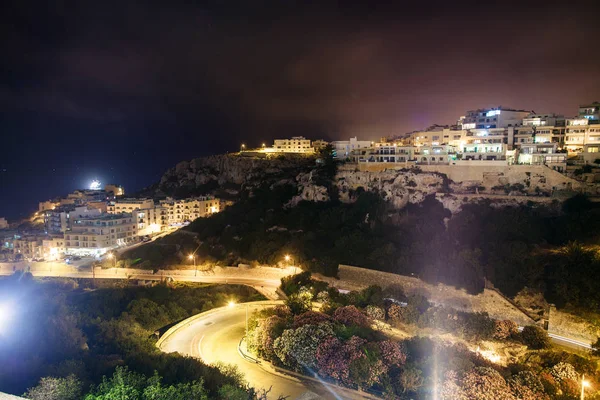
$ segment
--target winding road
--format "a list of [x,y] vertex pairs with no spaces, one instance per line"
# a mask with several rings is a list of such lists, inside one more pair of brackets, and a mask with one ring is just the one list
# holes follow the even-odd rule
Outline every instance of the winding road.
[[[308,391],[328,399],[365,399],[353,391],[349,391],[333,386],[322,384],[315,380],[291,377],[277,372],[264,363],[258,364],[243,358],[237,347],[245,333],[246,305],[242,303],[234,306],[218,309],[214,312],[204,313],[204,316],[193,321],[170,334],[160,345],[161,350],[167,352],[177,352],[181,354],[200,358],[207,363],[222,362],[235,365],[244,373],[245,378],[253,387],[271,389],[267,398],[276,399],[280,394],[290,399],[295,399]],[[249,314],[264,306],[249,304]]]

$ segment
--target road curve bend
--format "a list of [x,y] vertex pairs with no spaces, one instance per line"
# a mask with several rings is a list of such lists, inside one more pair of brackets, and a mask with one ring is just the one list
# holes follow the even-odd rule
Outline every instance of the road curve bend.
[[165,333],[156,345],[164,352],[177,352],[181,354],[199,358],[209,364],[220,362],[236,365],[244,375],[249,384],[257,388],[271,388],[268,399],[276,399],[280,394],[290,399],[295,399],[308,391],[315,393],[326,399],[364,399],[354,391],[347,391],[340,388],[321,384],[313,380],[292,377],[275,372],[254,362],[244,359],[238,350],[238,345],[245,332],[246,307],[248,307],[248,315],[257,310],[266,306],[273,306],[280,302],[252,302],[247,305],[243,303],[230,307],[222,307],[192,317],[175,326]]

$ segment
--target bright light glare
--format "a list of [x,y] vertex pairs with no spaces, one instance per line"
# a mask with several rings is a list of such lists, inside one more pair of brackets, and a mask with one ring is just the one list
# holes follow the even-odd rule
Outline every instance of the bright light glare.
[[585,387],[590,387],[590,383],[589,382],[584,380],[583,382],[582,380],[582,386]]
[[188,259],[192,260],[194,257],[191,253],[188,257]]
[[115,256],[111,253],[108,253],[107,258],[109,259],[111,259]]
[[12,319],[13,313],[13,306],[8,303],[2,303],[4,304],[0,304],[0,331],[4,330],[4,328],[7,328],[10,323]]
[[99,180],[95,179],[90,183],[89,189],[90,187],[90,190],[100,190],[101,186],[101,184]]
[[285,261],[289,261],[290,260],[290,256],[289,255],[285,255]]
[[234,307],[236,303],[233,301],[229,301],[228,305],[230,308]]

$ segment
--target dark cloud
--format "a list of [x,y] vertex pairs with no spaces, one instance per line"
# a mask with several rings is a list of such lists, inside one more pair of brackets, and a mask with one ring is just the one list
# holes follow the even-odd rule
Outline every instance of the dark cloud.
[[[467,109],[497,105],[574,114],[578,103],[600,99],[599,54],[596,50],[599,33],[593,2],[407,2],[367,2],[350,5],[346,2],[263,1],[151,2],[116,1],[88,2],[5,1],[1,9],[0,130],[12,133],[4,141],[5,157],[0,163],[18,172],[25,146],[33,171],[50,163],[64,169],[72,164],[102,171],[112,170],[114,178],[134,189],[149,183],[179,159],[236,149],[241,140],[254,144],[292,134],[334,139],[357,135],[374,140],[382,135],[402,133],[437,123],[451,123]],[[57,180],[48,174],[43,180],[55,184],[55,195],[69,189],[78,178]],[[60,142],[63,152],[50,154],[35,141]],[[29,191],[21,196],[37,200],[52,193]],[[22,175],[37,179],[32,171]],[[86,175],[74,168],[74,176]],[[82,138],[92,139],[82,147]]]

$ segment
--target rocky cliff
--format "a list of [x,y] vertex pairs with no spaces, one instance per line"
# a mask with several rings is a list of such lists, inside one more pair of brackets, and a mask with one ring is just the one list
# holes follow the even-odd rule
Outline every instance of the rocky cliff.
[[[544,202],[552,201],[551,195],[563,192],[568,195],[581,189],[579,183],[546,167],[540,166],[425,166],[421,168],[397,169],[378,169],[366,170],[351,164],[344,164],[339,167],[333,183],[342,202],[352,202],[356,191],[361,190],[378,192],[398,210],[410,203],[421,203],[427,196],[434,195],[452,212],[458,212],[465,203],[491,199],[499,206],[525,203],[529,201]],[[188,194],[228,193],[235,197],[242,190],[250,190],[262,183],[273,184],[291,183],[298,186],[300,193],[287,204],[292,207],[302,201],[330,201],[330,191],[317,176],[314,157],[288,155],[284,156],[246,155],[231,154],[200,158],[180,163],[165,173],[159,184],[159,193],[170,195],[184,192]]]
[[291,155],[275,157],[242,156],[235,154],[226,154],[194,159],[178,163],[175,167],[167,171],[162,177],[158,186],[159,193],[171,195],[183,190],[198,194],[207,193],[219,188],[228,190],[233,193],[242,188],[253,187],[263,182],[272,183],[279,181],[288,181],[294,184],[297,174],[308,171],[315,163],[314,157],[295,156]]

